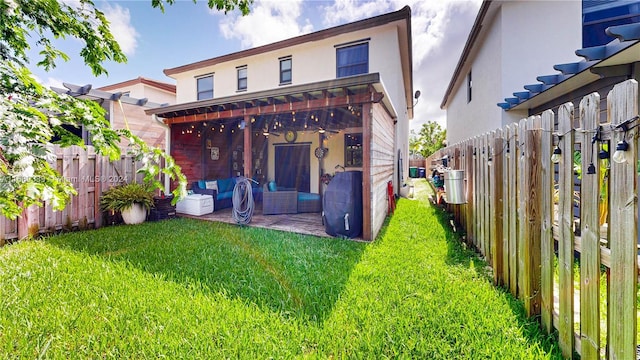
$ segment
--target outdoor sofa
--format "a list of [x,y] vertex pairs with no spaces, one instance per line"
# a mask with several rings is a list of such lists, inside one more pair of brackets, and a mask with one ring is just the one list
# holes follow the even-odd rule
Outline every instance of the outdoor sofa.
[[[200,180],[192,183],[191,190],[197,194],[212,195],[214,202],[214,211],[221,209],[233,207],[232,206],[233,191],[238,177],[233,177],[229,178],[221,179]],[[257,184],[252,182],[252,193],[255,201],[262,201],[262,188]]]

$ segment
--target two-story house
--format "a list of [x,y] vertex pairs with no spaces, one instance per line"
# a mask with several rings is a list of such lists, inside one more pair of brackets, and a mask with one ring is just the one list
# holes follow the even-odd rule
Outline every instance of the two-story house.
[[409,121],[413,116],[412,52],[411,43],[411,14],[409,6],[398,11],[284,40],[274,43],[165,70],[165,74],[176,80],[177,104],[145,111],[163,120],[171,129],[171,152],[190,182],[241,175],[258,180],[262,184],[272,180],[280,186],[322,195],[324,186],[320,176],[345,169],[363,171],[363,225],[362,237],[367,240],[375,238],[386,216],[388,206],[387,183],[391,182],[397,192],[408,172],[408,135]]
[[513,91],[550,68],[553,64],[574,59],[573,50],[581,46],[581,1],[492,1],[485,0],[482,4],[440,106],[447,112],[447,144],[454,144],[477,135],[493,130],[527,116],[525,112],[505,112],[495,104],[513,96]]
[[[492,1],[484,0],[441,104],[441,108],[447,111],[447,140],[450,145],[493,130],[567,101],[575,100],[592,91],[599,91],[604,95],[614,83],[633,76],[633,70],[629,64],[639,61],[636,49],[629,47],[636,37],[632,30],[622,30],[640,21],[640,1],[619,0],[545,1]],[[583,61],[576,61],[576,55],[584,57]],[[612,32],[605,31],[609,27],[617,29]]]

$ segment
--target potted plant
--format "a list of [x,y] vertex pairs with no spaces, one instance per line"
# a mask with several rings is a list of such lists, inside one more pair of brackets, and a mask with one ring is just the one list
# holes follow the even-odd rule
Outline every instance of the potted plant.
[[144,222],[146,218],[147,212],[154,204],[153,193],[142,185],[135,183],[119,185],[106,190],[102,195],[100,201],[100,206],[103,211],[112,211],[121,213],[123,220],[126,224],[136,224]]

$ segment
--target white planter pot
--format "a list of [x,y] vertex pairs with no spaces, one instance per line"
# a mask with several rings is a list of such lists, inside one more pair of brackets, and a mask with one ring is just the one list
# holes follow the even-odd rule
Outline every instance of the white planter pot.
[[121,213],[123,220],[126,224],[139,224],[145,221],[147,213],[146,209],[140,204],[134,203],[131,207],[124,209]]

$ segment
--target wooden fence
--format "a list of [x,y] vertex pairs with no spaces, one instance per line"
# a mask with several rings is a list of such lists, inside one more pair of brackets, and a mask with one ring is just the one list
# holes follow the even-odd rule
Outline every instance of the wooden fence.
[[[465,241],[476,248],[492,266],[495,284],[506,288],[523,302],[528,315],[538,317],[543,329],[550,333],[556,329],[563,356],[570,358],[575,350],[584,359],[635,359],[637,342],[638,222],[638,172],[638,83],[634,80],[628,80],[615,86],[607,97],[607,122],[601,122],[600,97],[596,92],[583,98],[575,115],[573,103],[565,103],[557,111],[547,110],[539,116],[532,116],[519,122],[445,148],[428,159],[427,164],[436,164],[437,160],[447,155],[449,169],[463,170],[467,203],[462,205],[447,205],[457,223],[465,229]],[[622,141],[628,144],[626,161],[622,163],[600,159],[599,154],[607,147],[611,154]],[[580,153],[580,176],[573,165],[575,153]],[[554,152],[560,159],[557,165],[550,160]]]
[[54,211],[50,203],[42,207],[33,206],[24,211],[21,217],[13,220],[0,216],[0,245],[8,240],[25,238],[27,236],[73,229],[96,228],[102,226],[102,213],[99,208],[99,199],[102,192],[112,186],[124,182],[141,181],[141,175],[136,173],[140,165],[130,156],[123,155],[119,161],[110,162],[108,158],[96,154],[93,147],[88,145],[86,149],[77,146],[62,148],[55,146],[54,151],[57,157],[55,167],[61,176],[70,180],[78,194],[73,196],[63,211]]

